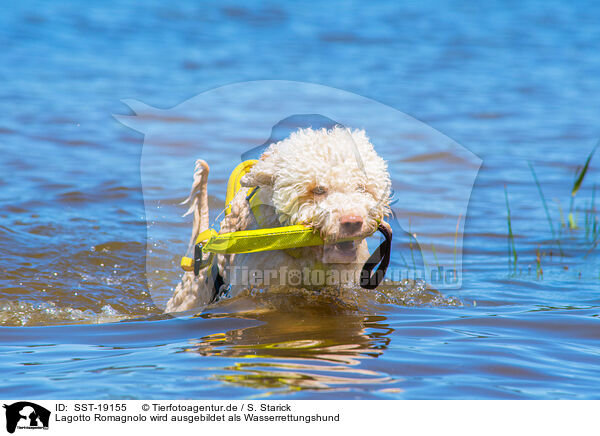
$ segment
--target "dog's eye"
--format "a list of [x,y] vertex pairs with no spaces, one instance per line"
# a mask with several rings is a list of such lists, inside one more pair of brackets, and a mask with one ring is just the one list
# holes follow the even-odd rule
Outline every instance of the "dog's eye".
[[358,184],[356,188],[357,191],[362,193],[366,192],[366,186],[363,184]]
[[321,186],[317,186],[311,191],[316,195],[324,195],[327,193],[327,189],[325,187]]

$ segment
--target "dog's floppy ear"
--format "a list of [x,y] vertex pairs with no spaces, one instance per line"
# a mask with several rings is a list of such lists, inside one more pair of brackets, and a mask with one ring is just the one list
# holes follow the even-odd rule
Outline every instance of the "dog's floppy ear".
[[266,186],[271,186],[274,182],[276,170],[278,166],[279,158],[278,151],[273,147],[269,147],[261,156],[248,173],[244,175],[240,181],[241,185],[245,187]]

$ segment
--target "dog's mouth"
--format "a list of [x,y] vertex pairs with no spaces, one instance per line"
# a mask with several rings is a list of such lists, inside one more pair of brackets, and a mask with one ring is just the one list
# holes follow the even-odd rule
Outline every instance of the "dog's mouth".
[[337,243],[325,245],[324,248],[325,259],[329,262],[338,263],[348,263],[353,261],[356,259],[357,251],[357,245],[356,241],[346,241]]
[[354,253],[356,250],[356,246],[355,241],[344,241],[346,242],[341,242],[334,245],[335,250],[336,250],[342,253],[350,253],[350,252]]

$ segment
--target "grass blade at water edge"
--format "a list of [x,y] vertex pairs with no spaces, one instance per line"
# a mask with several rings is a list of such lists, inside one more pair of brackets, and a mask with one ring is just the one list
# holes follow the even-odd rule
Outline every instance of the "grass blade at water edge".
[[590,162],[596,150],[600,144],[599,140],[588,156],[584,165],[580,172],[576,175],[576,179],[573,186],[571,193],[571,197],[569,213],[568,217],[570,229],[577,229],[577,225],[575,217],[573,214],[574,206],[574,199],[581,185],[588,170]]
[[593,149],[589,155],[585,163],[585,164],[573,185],[571,196],[574,197],[577,193],[579,189],[588,170],[590,162],[596,150],[600,144],[599,140],[598,142]]
[[511,253],[513,257],[513,268],[516,273],[516,268],[518,256],[517,255],[516,248],[514,240],[514,235],[512,229],[511,218],[507,188],[505,184],[504,187],[505,197],[507,212],[508,239],[508,259],[509,271],[511,266]]
[[535,182],[544,208],[549,226],[554,240],[557,242],[561,257],[564,255],[560,242],[556,235],[556,234],[551,218],[547,205],[547,203],[540,184],[534,169],[530,161],[528,164]]

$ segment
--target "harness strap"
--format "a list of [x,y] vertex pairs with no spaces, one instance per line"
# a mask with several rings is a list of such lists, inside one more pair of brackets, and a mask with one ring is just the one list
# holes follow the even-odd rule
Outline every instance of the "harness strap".
[[[382,222],[377,229],[383,234],[385,239],[365,263],[361,271],[360,284],[362,288],[370,290],[375,289],[382,281],[386,273],[390,261],[391,253],[392,230],[388,223]],[[373,275],[371,275],[371,271],[379,264],[379,266]]]
[[217,301],[227,290],[223,288],[224,280],[219,271],[218,264],[217,262],[212,262],[212,263],[206,278],[206,282],[208,286],[212,287],[212,293],[210,303]]

